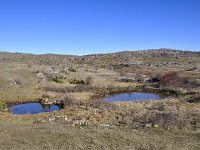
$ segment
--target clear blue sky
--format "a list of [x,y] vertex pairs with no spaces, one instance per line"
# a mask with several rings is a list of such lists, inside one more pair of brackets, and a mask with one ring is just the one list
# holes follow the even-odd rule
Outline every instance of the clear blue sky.
[[199,51],[200,49],[200,0],[0,0],[0,51],[35,53],[49,53],[70,54],[74,54],[78,55],[96,53],[105,53],[126,50],[134,50],[158,48],[168,48]]

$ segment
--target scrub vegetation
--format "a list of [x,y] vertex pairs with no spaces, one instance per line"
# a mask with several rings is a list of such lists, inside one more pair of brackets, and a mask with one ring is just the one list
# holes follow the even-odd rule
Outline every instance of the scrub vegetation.
[[[45,55],[38,55],[0,52],[0,125],[1,129],[0,134],[0,149],[107,149],[138,149],[142,150],[151,149],[164,149],[168,150],[175,149],[181,149],[185,150],[194,149],[200,149],[200,52],[194,52],[166,49],[159,49],[155,50],[150,50],[133,52],[129,51],[107,54],[98,54],[82,56],[55,55],[51,54]],[[64,103],[64,108],[59,111],[34,115],[15,115],[10,112],[9,107],[14,104],[38,101],[43,99],[47,99],[51,102],[58,101]],[[157,100],[118,102],[109,103],[101,99],[107,95],[126,92],[135,92],[154,92],[164,95],[163,99]]]

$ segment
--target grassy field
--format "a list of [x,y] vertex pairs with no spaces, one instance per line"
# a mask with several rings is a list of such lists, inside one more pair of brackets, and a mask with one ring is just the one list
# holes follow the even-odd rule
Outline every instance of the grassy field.
[[[0,53],[0,149],[107,149],[138,149],[142,150],[151,149],[181,149],[185,150],[194,149],[200,149],[200,60],[200,52],[188,52],[173,50],[161,49],[136,52],[122,52],[110,54],[89,55],[85,56],[43,55]],[[65,101],[65,108],[57,112],[43,113],[35,115],[13,115],[9,110],[9,106],[13,104],[37,101],[43,97],[48,97],[52,100],[56,99]],[[163,99],[155,101],[119,102],[110,103],[100,100],[104,96],[115,93],[132,92],[135,91],[151,91],[167,95]]]
[[101,128],[90,126],[79,128],[81,127],[76,127],[65,124],[61,125],[56,123],[50,124],[44,123],[40,124],[36,124],[20,122],[0,121],[1,128],[0,135],[1,135],[0,144],[0,149],[32,149],[36,150],[43,149],[74,149],[72,150],[81,149],[99,149],[110,150],[114,149],[125,150],[129,149],[132,150],[137,149],[142,150],[151,149],[149,150],[164,149],[169,150],[173,149],[192,150],[198,150],[200,146],[199,142],[200,138],[199,132],[172,130],[174,131],[167,131],[160,129],[140,129],[118,128],[114,127],[106,128]]

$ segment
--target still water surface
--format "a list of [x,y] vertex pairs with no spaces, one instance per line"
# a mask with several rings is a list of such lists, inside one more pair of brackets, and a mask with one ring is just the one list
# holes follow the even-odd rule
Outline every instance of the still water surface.
[[19,104],[11,106],[10,109],[13,114],[21,114],[19,115],[28,114],[36,114],[46,112],[51,112],[55,111],[60,110],[60,107],[56,105],[52,105],[49,107],[44,107],[39,103],[27,103],[25,104]]
[[130,93],[125,93],[113,95],[108,96],[105,98],[104,99],[104,100],[109,102],[122,101],[135,101],[150,100],[157,100],[161,99],[161,95],[153,93],[137,92],[134,92]]

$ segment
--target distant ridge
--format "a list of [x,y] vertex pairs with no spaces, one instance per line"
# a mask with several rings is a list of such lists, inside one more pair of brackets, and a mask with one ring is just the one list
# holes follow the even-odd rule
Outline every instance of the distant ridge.
[[108,55],[112,55],[129,54],[136,54],[151,55],[155,54],[162,55],[169,55],[178,54],[182,55],[193,54],[200,54],[200,51],[193,51],[185,50],[181,50],[166,48],[161,48],[159,49],[155,49],[139,50],[127,50],[121,51],[110,53],[102,53],[94,54],[78,55],[61,54],[48,53],[42,54],[23,53],[17,52],[12,52],[0,51],[0,54],[11,55],[24,55],[41,56],[57,56],[66,57],[64,56],[71,57],[84,57],[97,56]]

